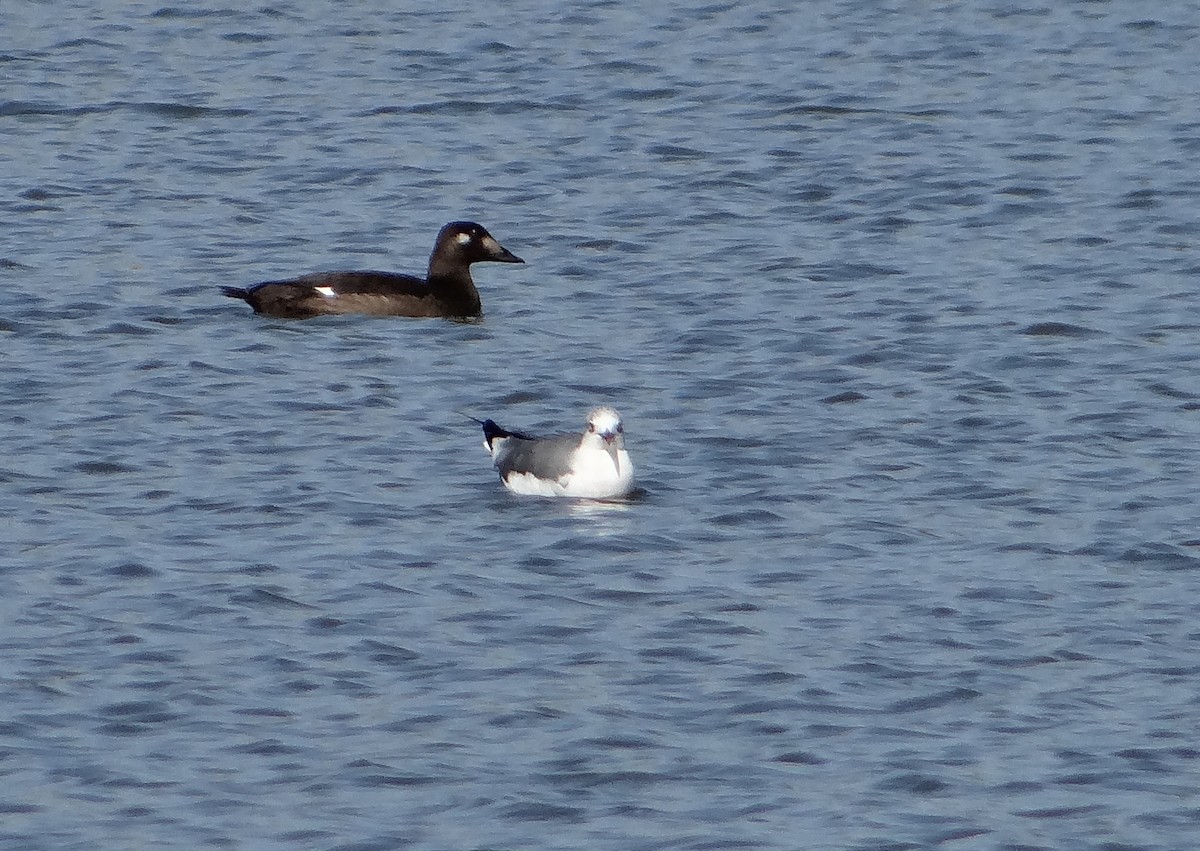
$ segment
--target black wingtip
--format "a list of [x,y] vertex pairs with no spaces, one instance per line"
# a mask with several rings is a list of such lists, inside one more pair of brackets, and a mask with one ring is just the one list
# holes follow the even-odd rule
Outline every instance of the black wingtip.
[[533,439],[528,435],[521,432],[507,430],[499,426],[491,419],[480,421],[485,438],[485,442],[489,449],[491,449],[494,441],[498,439],[515,438],[521,440],[528,440]]
[[480,419],[463,411],[456,412],[481,426],[485,437],[486,444],[490,448],[494,439],[512,436],[511,433],[500,427],[492,419]]
[[492,419],[485,419],[480,423],[486,440],[490,445],[493,440],[497,438],[511,437],[511,433],[500,427]]

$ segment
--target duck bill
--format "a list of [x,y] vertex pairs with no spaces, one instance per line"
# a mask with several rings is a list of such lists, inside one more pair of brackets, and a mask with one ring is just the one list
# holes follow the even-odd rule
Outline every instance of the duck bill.
[[488,260],[496,262],[511,263],[524,263],[525,261],[502,246],[493,238],[489,236],[484,243],[488,252]]

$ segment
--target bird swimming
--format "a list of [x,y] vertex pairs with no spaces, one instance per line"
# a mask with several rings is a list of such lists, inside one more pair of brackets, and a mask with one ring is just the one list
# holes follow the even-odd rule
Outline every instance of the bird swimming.
[[538,438],[522,432],[503,429],[490,419],[479,420],[484,434],[484,443],[506,488],[516,494],[593,499],[609,499],[627,496],[633,489],[634,475],[633,466],[624,445],[624,429],[619,413],[610,407],[598,407],[588,413],[585,430],[580,434],[560,434]]
[[465,319],[482,315],[481,300],[470,273],[470,265],[477,262],[525,263],[522,259],[506,249],[482,226],[474,222],[461,221],[446,224],[438,234],[429,262],[427,278],[380,271],[345,271],[319,272],[291,279],[265,282],[245,288],[221,287],[224,295],[246,301],[258,313],[281,318],[305,318],[333,314],[364,314],[378,316],[434,317]]

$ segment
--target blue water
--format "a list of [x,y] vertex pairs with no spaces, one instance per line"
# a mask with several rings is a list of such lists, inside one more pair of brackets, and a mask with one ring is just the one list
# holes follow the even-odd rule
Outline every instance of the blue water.
[[[0,435],[0,847],[16,849],[177,848],[450,849],[1192,849],[1200,832],[1200,539],[1194,495],[1200,474],[1199,105],[1196,94],[1197,3],[713,3],[313,4],[12,3],[0,6],[0,281]],[[486,318],[479,324],[341,317],[299,322],[260,318],[218,289],[327,268],[422,269],[438,227],[460,217],[478,220],[529,265],[475,267]],[[624,505],[518,499],[502,490],[467,412],[531,431],[579,428],[587,408],[606,402],[620,409],[644,494]]]

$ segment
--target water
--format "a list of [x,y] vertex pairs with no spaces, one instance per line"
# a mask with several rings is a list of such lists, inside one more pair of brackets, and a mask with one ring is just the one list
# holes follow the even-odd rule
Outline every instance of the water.
[[[1193,848],[1200,820],[1196,691],[1200,560],[1194,494],[1200,463],[1196,293],[1200,132],[1194,56],[1200,13],[1196,3],[764,3],[415,5],[28,3],[0,9],[0,113],[3,309],[0,624],[0,846],[17,849],[190,847],[391,849]],[[293,323],[256,317],[217,288],[332,267],[420,271],[438,227],[452,218],[477,218],[528,266],[477,268],[486,317],[479,325],[347,317]],[[502,491],[465,411],[530,429],[576,428],[591,404],[619,407],[645,493],[616,507],[520,499]]]

